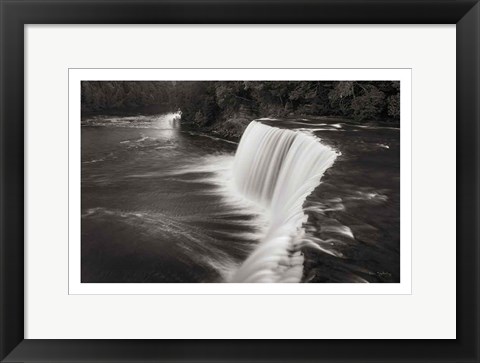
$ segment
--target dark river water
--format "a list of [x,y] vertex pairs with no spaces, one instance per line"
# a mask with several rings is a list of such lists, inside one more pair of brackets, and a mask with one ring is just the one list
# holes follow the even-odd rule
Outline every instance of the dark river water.
[[[223,282],[246,259],[261,239],[267,223],[264,213],[233,190],[230,184],[232,166],[237,144],[195,131],[170,114],[139,116],[95,116],[82,120],[82,271],[82,282]],[[339,119],[316,118],[300,119],[262,120],[265,124],[312,133],[341,154],[323,176],[321,185],[307,198],[304,207],[309,217],[305,227],[307,234],[320,248],[305,247],[302,251],[305,256],[303,282],[398,282],[400,277],[400,129],[351,125]]]

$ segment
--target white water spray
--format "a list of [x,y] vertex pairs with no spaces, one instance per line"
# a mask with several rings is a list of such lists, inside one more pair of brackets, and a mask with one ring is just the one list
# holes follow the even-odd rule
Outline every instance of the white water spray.
[[267,210],[270,223],[266,234],[257,247],[242,265],[230,277],[228,282],[300,282],[303,272],[303,256],[300,249],[306,242],[302,225],[307,218],[302,207],[307,196],[320,184],[320,180],[325,171],[333,164],[337,154],[329,147],[322,144],[313,136],[301,132],[271,127],[254,121],[249,124],[242,137],[236,153],[233,174],[234,182],[237,188],[244,196]]

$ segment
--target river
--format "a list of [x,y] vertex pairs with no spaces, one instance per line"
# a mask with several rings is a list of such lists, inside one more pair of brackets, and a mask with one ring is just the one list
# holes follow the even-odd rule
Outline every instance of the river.
[[[269,216],[258,204],[248,200],[236,188],[232,181],[237,143],[199,132],[178,119],[175,114],[125,116],[93,116],[82,119],[82,282],[224,282],[230,279],[262,241],[269,226]],[[300,248],[304,260],[301,282],[398,282],[400,277],[399,229],[400,225],[400,150],[399,129],[351,124],[342,119],[317,118],[259,119],[262,124],[312,135],[337,153],[335,161],[322,176],[321,183],[307,198],[302,207],[309,219],[303,226],[307,238],[311,243]]]

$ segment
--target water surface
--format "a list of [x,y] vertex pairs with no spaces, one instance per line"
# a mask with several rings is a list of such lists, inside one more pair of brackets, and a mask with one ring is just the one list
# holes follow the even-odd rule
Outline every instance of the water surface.
[[[245,260],[259,243],[267,227],[267,219],[261,209],[238,194],[231,182],[234,157],[237,144],[193,130],[170,114],[140,116],[96,116],[82,120],[82,282],[224,282]],[[262,120],[266,124],[312,134],[341,154],[322,178],[322,182],[303,205],[309,217],[305,227],[308,236],[319,248],[307,247],[302,249],[305,259],[302,282],[399,282],[399,129],[394,129],[353,125],[337,120],[314,118],[310,119]]]

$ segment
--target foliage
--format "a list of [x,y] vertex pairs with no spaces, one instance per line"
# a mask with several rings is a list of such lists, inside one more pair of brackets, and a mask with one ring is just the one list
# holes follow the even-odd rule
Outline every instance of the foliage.
[[385,106],[385,94],[377,88],[373,86],[369,85],[366,86],[362,95],[354,98],[351,103],[351,107],[353,112],[353,116],[355,120],[359,121],[370,120],[374,119],[381,114],[383,109]]
[[202,126],[211,126],[218,122],[231,122],[232,118],[245,118],[257,116],[281,116],[296,115],[339,116],[353,119],[358,122],[383,121],[398,122],[400,115],[400,85],[398,81],[224,81],[188,81],[166,82],[144,81],[131,82],[109,81],[82,81],[82,111],[101,111],[113,109],[128,109],[157,104],[166,104],[171,110],[181,108],[183,119],[194,122]]
[[174,84],[170,82],[138,81],[81,81],[81,98],[82,112],[95,112],[118,109],[119,110],[136,108],[145,106],[170,103],[173,102],[173,92]]
[[388,111],[388,115],[394,119],[399,119],[400,115],[400,94],[396,94],[388,97],[387,102]]

